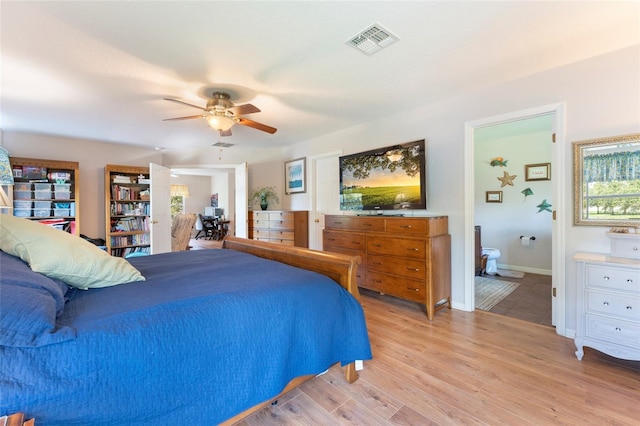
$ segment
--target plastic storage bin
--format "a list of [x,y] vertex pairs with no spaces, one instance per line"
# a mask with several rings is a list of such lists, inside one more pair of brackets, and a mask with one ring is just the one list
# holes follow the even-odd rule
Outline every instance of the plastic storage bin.
[[15,209],[31,209],[32,207],[32,202],[30,201],[15,200],[13,203]]
[[68,203],[54,203],[53,215],[56,217],[69,217],[70,215],[70,204]]
[[50,208],[46,209],[40,209],[34,208],[33,211],[33,216],[36,217],[47,217],[51,216],[51,210]]
[[34,201],[34,208],[40,210],[51,210],[52,203],[49,201]]
[[34,183],[34,189],[37,191],[51,191],[51,184],[49,183]]
[[51,190],[35,190],[34,193],[35,197],[33,198],[38,199],[51,199]]
[[32,197],[32,191],[28,190],[14,190],[14,199],[31,199]]
[[71,198],[71,194],[70,190],[71,186],[70,184],[54,184],[54,198],[57,199],[69,199]]
[[30,191],[31,189],[31,183],[27,182],[15,182],[14,185],[14,191]]
[[32,210],[30,209],[14,209],[13,212],[15,217],[30,217],[32,212]]

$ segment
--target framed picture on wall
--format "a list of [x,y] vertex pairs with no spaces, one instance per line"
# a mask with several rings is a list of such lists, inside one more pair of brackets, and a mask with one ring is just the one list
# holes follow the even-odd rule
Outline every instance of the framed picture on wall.
[[551,180],[550,163],[540,163],[538,164],[533,164],[525,165],[525,180],[528,181]]
[[302,193],[306,192],[306,157],[285,162],[285,194]]
[[486,202],[489,203],[502,203],[502,191],[486,191]]

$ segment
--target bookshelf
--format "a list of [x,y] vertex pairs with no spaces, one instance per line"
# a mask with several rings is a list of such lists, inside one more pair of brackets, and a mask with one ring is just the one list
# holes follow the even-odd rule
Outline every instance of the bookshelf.
[[80,203],[79,180],[79,162],[14,157],[10,157],[10,163],[13,170],[14,181],[13,192],[13,215],[41,222],[75,235],[80,235]]
[[109,254],[122,257],[134,252],[150,253],[150,192],[149,167],[144,167],[109,165],[105,166],[105,201],[106,247]]

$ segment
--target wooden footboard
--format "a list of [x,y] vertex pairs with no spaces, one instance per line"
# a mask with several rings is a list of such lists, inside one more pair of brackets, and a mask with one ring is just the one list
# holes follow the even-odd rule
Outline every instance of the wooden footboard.
[[[360,302],[360,296],[356,280],[357,268],[361,261],[360,256],[352,256],[336,253],[325,252],[303,248],[281,245],[254,240],[228,236],[223,241],[222,248],[249,253],[261,257],[319,273],[330,277],[342,286]],[[222,425],[232,425],[256,411],[266,406],[281,396],[316,376],[310,375],[293,379],[278,396],[255,406],[222,423]],[[350,383],[355,382],[358,378],[354,363],[350,363],[345,368],[345,378]]]
[[229,236],[224,239],[222,246],[225,249],[230,249],[249,253],[261,257],[320,273],[333,279],[341,285],[360,302],[360,296],[356,281],[357,268],[361,261],[360,257],[314,250],[265,242]]

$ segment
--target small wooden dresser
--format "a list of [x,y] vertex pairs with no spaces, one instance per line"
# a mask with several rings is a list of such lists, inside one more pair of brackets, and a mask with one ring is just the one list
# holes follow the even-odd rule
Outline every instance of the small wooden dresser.
[[436,310],[446,306],[450,308],[451,286],[451,259],[450,236],[448,232],[448,218],[444,216],[433,217],[350,216],[336,215],[326,215],[325,220],[325,228],[323,232],[323,250],[361,256],[362,262],[358,270],[358,286],[371,290],[424,304],[428,319],[433,320]]
[[248,211],[248,232],[249,238],[273,243],[308,248],[308,211],[276,211],[267,210],[263,211]]

